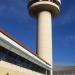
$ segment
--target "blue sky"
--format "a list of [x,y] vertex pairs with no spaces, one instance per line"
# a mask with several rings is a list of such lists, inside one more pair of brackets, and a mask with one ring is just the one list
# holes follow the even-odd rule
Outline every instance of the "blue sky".
[[[24,45],[30,49],[34,52],[36,52],[36,37],[37,29],[36,31],[37,22],[36,20],[29,16],[27,8],[27,2],[29,1],[25,0],[0,0],[0,28],[3,29],[19,41]],[[53,61],[54,65],[75,65],[75,58],[74,60],[75,56],[75,0],[62,0],[61,11],[59,15],[53,19]]]

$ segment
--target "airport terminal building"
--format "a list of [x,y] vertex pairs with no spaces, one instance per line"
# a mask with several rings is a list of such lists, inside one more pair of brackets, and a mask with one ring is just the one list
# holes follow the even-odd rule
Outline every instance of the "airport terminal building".
[[2,30],[0,30],[0,75],[50,75],[50,70],[51,68],[50,64],[49,64],[45,61],[35,54],[33,53],[25,47],[23,46],[17,41]]

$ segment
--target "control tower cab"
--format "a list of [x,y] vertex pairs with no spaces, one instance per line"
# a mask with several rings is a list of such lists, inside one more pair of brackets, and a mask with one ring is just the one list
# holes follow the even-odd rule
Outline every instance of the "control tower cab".
[[34,17],[38,17],[38,13],[45,10],[46,11],[47,11],[51,12],[52,16],[55,16],[59,13],[60,9],[61,1],[59,0],[30,0],[28,4],[28,7],[30,15]]

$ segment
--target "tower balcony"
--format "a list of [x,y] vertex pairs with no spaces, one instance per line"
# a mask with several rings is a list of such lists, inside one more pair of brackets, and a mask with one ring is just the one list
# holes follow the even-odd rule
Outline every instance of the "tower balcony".
[[32,5],[32,4],[37,2],[44,1],[52,2],[58,5],[59,7],[61,5],[61,1],[59,0],[29,0],[28,7]]
[[34,18],[38,17],[39,12],[44,11],[48,11],[52,14],[52,18],[53,17],[59,14],[60,10],[61,1],[59,0],[30,0],[28,3],[29,14],[33,17],[36,17]]

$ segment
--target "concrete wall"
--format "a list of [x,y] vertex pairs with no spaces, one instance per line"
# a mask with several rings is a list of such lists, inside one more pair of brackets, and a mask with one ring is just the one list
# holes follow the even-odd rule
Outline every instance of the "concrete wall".
[[24,68],[21,67],[10,63],[4,61],[0,61],[0,75],[44,75],[46,74],[42,74],[28,69]]

